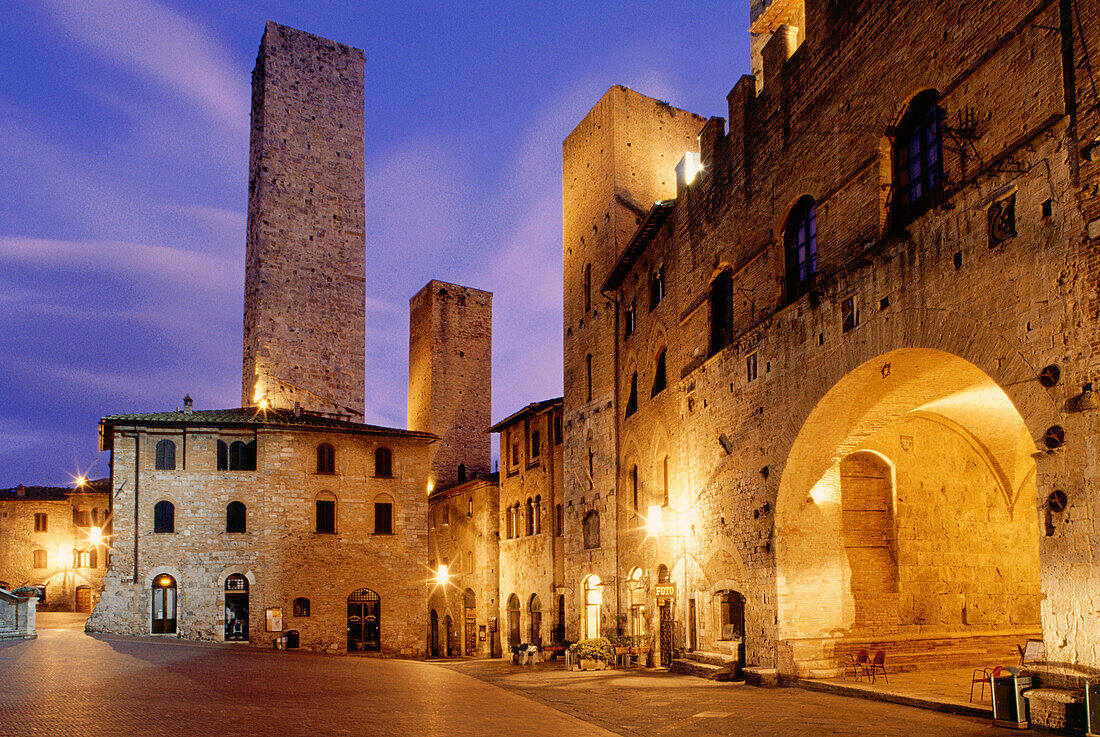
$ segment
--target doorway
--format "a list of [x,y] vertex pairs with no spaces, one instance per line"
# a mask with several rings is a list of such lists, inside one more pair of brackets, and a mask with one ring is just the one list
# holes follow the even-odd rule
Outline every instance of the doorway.
[[464,596],[464,655],[471,656],[476,655],[477,649],[476,599],[473,590],[467,589]]
[[439,657],[439,639],[438,635],[439,619],[437,611],[432,608],[429,615],[428,644],[428,652],[431,657]]
[[444,620],[446,630],[445,641],[445,652],[447,657],[452,657],[454,654],[453,629],[453,622],[451,617],[448,613]]
[[666,668],[671,665],[673,657],[673,623],[672,612],[670,603],[666,600],[661,603],[659,607],[659,622],[661,666]]
[[77,586],[75,605],[77,612],[90,613],[92,608],[91,603],[91,590],[89,586]]
[[347,600],[347,612],[348,652],[380,652],[380,598],[377,593],[372,590],[364,588],[352,593]]
[[537,595],[533,594],[530,599],[529,604],[529,637],[528,642],[541,648],[542,644],[541,623],[541,601]]
[[225,580],[225,641],[242,640],[247,641],[249,637],[249,606],[248,581],[246,577],[240,574],[232,574]]
[[152,616],[151,629],[153,634],[170,634],[176,632],[176,608],[177,590],[175,578],[167,574],[162,574],[155,578],[152,585]]
[[514,594],[509,597],[508,604],[508,642],[510,648],[520,644],[520,606],[518,597]]

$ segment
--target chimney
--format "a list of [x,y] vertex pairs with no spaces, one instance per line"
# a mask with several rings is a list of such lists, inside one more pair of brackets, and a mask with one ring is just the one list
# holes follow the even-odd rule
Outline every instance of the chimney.
[[184,408],[183,410],[184,414],[193,414],[193,400],[188,393],[184,398]]
[[299,401],[295,401],[293,408],[293,413],[296,418],[301,416],[301,405]]
[[20,484],[17,488],[17,497],[26,497],[26,489],[24,485]]

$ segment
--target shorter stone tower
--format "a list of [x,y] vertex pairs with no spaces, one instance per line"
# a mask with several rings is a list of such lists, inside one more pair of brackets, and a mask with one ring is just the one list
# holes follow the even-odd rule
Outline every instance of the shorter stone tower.
[[442,439],[431,446],[432,455],[428,488],[445,488],[464,481],[475,473],[489,473],[491,461],[491,439],[487,431],[491,421],[491,364],[492,296],[489,292],[439,281],[433,279],[410,300],[410,333],[408,427],[412,430],[432,432]]

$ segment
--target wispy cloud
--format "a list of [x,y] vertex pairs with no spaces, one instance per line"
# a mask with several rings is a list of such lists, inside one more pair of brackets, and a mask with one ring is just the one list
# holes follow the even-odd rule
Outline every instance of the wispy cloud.
[[231,130],[243,132],[248,128],[247,110],[249,91],[247,80],[222,46],[215,41],[212,31],[162,3],[151,0],[85,0],[77,3],[70,0],[39,0],[39,5],[56,20],[65,33],[100,57],[119,64],[176,90],[212,120]]

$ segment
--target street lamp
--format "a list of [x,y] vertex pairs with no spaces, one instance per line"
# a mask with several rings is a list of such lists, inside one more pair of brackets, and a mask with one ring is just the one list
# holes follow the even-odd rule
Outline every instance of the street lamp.
[[445,564],[440,564],[437,569],[436,582],[438,586],[445,586],[448,581],[448,566]]

